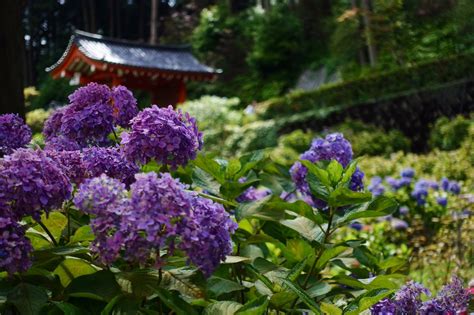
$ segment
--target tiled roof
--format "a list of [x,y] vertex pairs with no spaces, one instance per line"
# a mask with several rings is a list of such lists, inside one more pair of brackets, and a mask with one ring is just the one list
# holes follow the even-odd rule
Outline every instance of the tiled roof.
[[200,63],[193,55],[189,46],[182,45],[178,46],[152,45],[122,40],[107,38],[97,34],[88,33],[81,31],[75,31],[67,48],[63,55],[56,63],[45,70],[50,71],[60,65],[67,55],[73,44],[77,45],[78,49],[87,57],[94,60],[112,64],[142,68],[170,71],[201,73],[211,74],[214,73],[219,73],[219,71]]

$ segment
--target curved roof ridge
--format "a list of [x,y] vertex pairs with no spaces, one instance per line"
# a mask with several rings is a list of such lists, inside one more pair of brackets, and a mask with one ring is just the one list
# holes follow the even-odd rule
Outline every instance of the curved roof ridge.
[[170,50],[191,51],[191,45],[187,44],[176,44],[170,45],[166,44],[159,44],[155,45],[147,43],[137,41],[107,37],[102,35],[88,32],[80,30],[75,30],[73,35],[75,39],[85,38],[91,40],[96,40],[102,42],[106,42],[114,44],[148,48],[161,49]]

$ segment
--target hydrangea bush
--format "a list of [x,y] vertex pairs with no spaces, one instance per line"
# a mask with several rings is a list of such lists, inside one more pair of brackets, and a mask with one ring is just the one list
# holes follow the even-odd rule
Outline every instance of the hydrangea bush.
[[[389,299],[403,282],[403,260],[393,257],[385,257],[367,247],[364,239],[338,240],[336,236],[340,230],[364,218],[389,216],[400,207],[394,199],[365,191],[362,184],[363,174],[353,157],[351,145],[342,134],[332,134],[323,139],[315,139],[311,147],[290,170],[272,162],[266,152],[258,151],[228,160],[197,154],[202,146],[202,136],[193,117],[171,107],[152,106],[138,113],[132,93],[124,87],[111,88],[93,83],[75,91],[69,98],[70,104],[52,114],[44,126],[45,148],[32,145],[27,149],[28,136],[16,144],[7,143],[8,149],[0,160],[0,313],[10,314],[276,314],[297,312],[319,314],[357,314],[393,304]],[[15,130],[28,130],[16,116],[0,116],[0,130],[6,134]],[[451,289],[440,295],[433,307],[445,304]],[[457,189],[450,181],[438,184],[451,192]],[[429,183],[420,185],[419,189],[433,189]]]

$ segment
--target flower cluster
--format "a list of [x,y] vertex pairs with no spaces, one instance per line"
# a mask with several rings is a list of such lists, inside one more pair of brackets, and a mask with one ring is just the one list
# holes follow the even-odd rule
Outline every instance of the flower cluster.
[[0,156],[12,153],[14,149],[20,148],[26,146],[30,142],[32,134],[30,129],[18,115],[12,114],[5,114],[0,116]]
[[130,119],[137,114],[138,110],[136,101],[129,90],[121,86],[111,89],[105,85],[101,85],[96,83],[91,83],[86,86],[80,88],[69,96],[70,104],[65,107],[55,111],[45,123],[45,127],[43,131],[47,144],[53,142],[52,146],[57,149],[68,150],[74,150],[76,146],[85,147],[93,145],[105,145],[109,143],[108,136],[113,130],[114,125],[128,126]]
[[[352,159],[353,155],[351,144],[339,133],[334,133],[326,136],[325,140],[321,138],[314,139],[309,150],[303,153],[300,157],[301,160],[307,160],[313,163],[325,160],[325,161],[334,160],[338,162],[344,167],[346,167]],[[306,178],[308,170],[299,162],[297,162],[291,167],[290,172],[294,183],[295,183],[298,190],[303,196],[310,196],[310,190]],[[357,168],[352,177],[350,184],[350,189],[357,191],[363,189],[363,185],[362,180],[365,174],[358,169]],[[325,205],[321,201],[311,197],[313,204],[319,207],[323,207]]]
[[5,156],[0,162],[0,204],[8,209],[14,219],[18,220],[24,216],[31,216],[39,221],[42,210],[48,212],[61,206],[64,200],[69,199],[71,195],[71,183],[57,163],[50,158],[43,152],[39,150],[23,149],[18,149],[13,154]]
[[395,295],[393,299],[386,298],[371,307],[371,314],[376,315],[386,315],[390,314],[397,315],[407,314],[420,315],[433,315],[456,314],[459,312],[466,311],[470,300],[470,294],[463,286],[461,281],[458,277],[453,277],[451,282],[443,287],[436,297],[423,303],[421,299],[421,294],[430,295],[429,290],[419,284],[412,281],[401,288]]
[[129,194],[122,183],[105,175],[84,181],[74,199],[75,204],[80,210],[95,215],[90,224],[96,237],[91,249],[98,254],[103,263],[110,264],[118,259],[120,254],[127,262],[143,264],[161,264],[160,250],[173,251],[176,245],[188,255],[189,261],[195,264],[208,276],[231,251],[230,235],[237,227],[221,206],[211,201],[203,199],[188,191],[186,186],[174,179],[167,172],[160,175],[154,173],[136,174],[136,181],[131,185]]
[[[435,196],[436,203],[442,207],[446,207],[448,203],[448,199],[446,194],[443,194],[440,190],[440,186],[445,193],[456,195],[459,194],[461,189],[459,183],[450,180],[446,178],[441,179],[439,183],[437,181],[420,178],[418,181],[414,182],[415,173],[413,169],[407,168],[400,172],[400,178],[386,177],[385,182],[390,186],[392,191],[395,192],[404,187],[409,188],[410,195],[417,204],[421,206],[426,205],[430,190],[439,192]],[[375,195],[381,195],[385,193],[386,189],[381,178],[375,175],[371,180],[368,190],[372,192]],[[406,215],[407,211],[403,214]]]
[[0,270],[5,270],[10,274],[20,271],[25,271],[32,265],[29,257],[33,249],[29,241],[25,236],[25,229],[11,218],[7,217],[0,217]]
[[188,161],[195,158],[198,150],[202,148],[202,134],[198,131],[195,119],[179,111],[175,111],[171,106],[167,108],[160,108],[154,105],[142,111],[131,121],[131,131],[122,133],[122,142],[123,150],[128,159],[145,164],[152,160],[168,165],[174,168],[180,165],[186,165]]
[[118,148],[112,147],[107,148],[97,147],[91,147],[83,151],[83,164],[84,168],[88,173],[90,177],[96,177],[105,174],[111,177],[119,180],[129,186],[134,180],[134,175],[140,170],[136,164],[125,159]]
[[[271,190],[267,188],[261,188],[249,187],[240,195],[236,198],[237,203],[238,202],[243,202],[256,201],[261,199],[271,194]],[[243,177],[238,180],[239,183],[245,183],[247,179],[246,177]]]

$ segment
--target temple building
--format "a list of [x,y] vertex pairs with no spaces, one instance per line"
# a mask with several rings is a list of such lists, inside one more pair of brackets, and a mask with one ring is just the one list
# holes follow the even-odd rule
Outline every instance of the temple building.
[[90,82],[97,82],[107,84],[111,86],[123,85],[130,89],[143,90],[151,93],[152,103],[161,106],[174,105],[186,101],[186,81],[208,81],[216,79],[219,71],[200,63],[193,55],[189,46],[152,45],[123,40],[107,38],[97,34],[88,33],[81,31],[74,32],[65,51],[59,60],[53,65],[45,69],[55,78],[70,78],[73,83],[84,85]]

